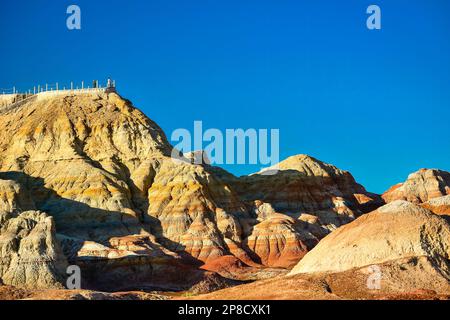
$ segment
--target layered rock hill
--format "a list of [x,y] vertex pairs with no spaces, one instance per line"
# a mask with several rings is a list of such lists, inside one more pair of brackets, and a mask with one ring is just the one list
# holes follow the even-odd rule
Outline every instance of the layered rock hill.
[[[69,94],[51,92],[41,93],[12,109],[0,108],[0,125],[5,131],[0,137],[0,171],[9,181],[1,185],[0,206],[5,213],[1,221],[2,261],[10,261],[18,247],[9,243],[23,243],[40,241],[47,244],[34,247],[27,244],[28,257],[40,256],[60,267],[65,262],[82,266],[85,282],[95,288],[113,290],[119,287],[142,285],[176,288],[181,281],[190,286],[202,280],[220,286],[221,279],[212,273],[195,269],[202,264],[215,265],[214,261],[233,257],[248,266],[257,267],[267,266],[288,267],[295,265],[320,239],[336,227],[349,222],[379,202],[378,197],[367,192],[346,172],[307,156],[293,157],[280,164],[280,172],[271,176],[261,174],[240,178],[207,164],[195,165],[190,157],[183,161],[175,161],[171,158],[172,148],[162,130],[129,102],[115,93],[85,93]],[[11,280],[3,270],[0,277],[7,284],[33,284],[32,280]],[[61,271],[48,267],[48,277],[57,279]],[[29,233],[14,225],[26,223]]]
[[[235,186],[243,201],[251,203],[258,215],[264,215],[267,210],[272,210],[295,217],[312,214],[319,219],[322,227],[328,231],[348,222],[358,216],[381,204],[379,196],[367,192],[362,186],[357,183],[349,172],[339,169],[307,155],[296,155],[281,162],[274,167],[266,169],[260,173],[240,178]],[[268,203],[272,209],[265,207]],[[266,173],[273,170],[273,174]]]
[[[446,195],[450,186],[447,179],[448,173],[444,171],[423,169],[410,175],[407,181],[392,188],[382,196],[388,204],[358,218],[354,221],[339,228],[327,236],[296,265],[288,276],[259,281],[198,296],[193,299],[378,299],[450,299],[450,218],[450,195]],[[271,209],[264,205],[261,211],[267,212]]]
[[322,239],[326,235],[340,226],[350,222],[360,215],[375,207],[381,206],[381,199],[377,195],[368,193],[363,187],[356,182],[350,173],[339,169],[307,155],[298,155],[289,158],[273,167],[253,175],[242,177],[231,182],[240,198],[254,214],[258,223],[253,229],[251,234],[245,239],[244,243],[264,265],[291,267]]
[[414,173],[410,174],[405,182],[396,185],[391,188],[382,195],[383,199],[388,203],[397,200],[406,200],[418,204],[426,202],[432,199],[445,196],[450,194],[450,173],[446,171],[431,169],[422,169]]
[[421,207],[407,201],[397,200],[340,228],[326,237],[311,251],[303,258],[290,274],[336,273],[359,270],[359,274],[364,272],[366,281],[375,270],[380,273],[381,286],[380,290],[396,292],[410,292],[420,289],[425,289],[448,294],[450,290],[450,226],[444,219]]
[[388,203],[397,200],[405,200],[419,205],[431,211],[436,214],[440,215],[450,221],[450,173],[446,171],[434,169],[422,169],[409,175],[408,179],[403,183],[397,184],[384,193],[381,197]]

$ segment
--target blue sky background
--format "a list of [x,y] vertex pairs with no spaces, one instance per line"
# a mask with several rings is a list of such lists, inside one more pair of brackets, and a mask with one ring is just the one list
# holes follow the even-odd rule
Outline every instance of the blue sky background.
[[[352,172],[356,179],[370,191],[383,192],[390,186],[405,179],[408,174],[425,166],[450,170],[450,0],[358,0],[332,1],[196,0],[182,1],[160,0],[97,1],[87,0],[52,0],[28,1],[0,1],[0,88],[16,86],[21,89],[28,89],[38,84],[103,79],[110,76],[116,79],[119,91],[161,126],[169,136],[175,128],[193,129],[193,120],[202,120],[205,128],[280,128],[281,159],[300,153],[308,154]],[[66,27],[66,8],[71,4],[80,5],[82,12],[82,31],[69,31]],[[382,8],[382,31],[369,31],[366,27],[366,8],[372,3]],[[236,166],[225,166],[237,176],[259,170],[259,166]]]

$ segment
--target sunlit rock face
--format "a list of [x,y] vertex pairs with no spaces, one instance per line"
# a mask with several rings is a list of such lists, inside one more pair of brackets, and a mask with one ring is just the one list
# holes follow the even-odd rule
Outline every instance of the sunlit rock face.
[[[0,189],[4,201],[0,202],[1,218],[1,227],[14,235],[10,219],[17,219],[26,211],[33,210],[40,213],[31,218],[27,215],[21,218],[36,221],[49,243],[52,259],[59,262],[58,244],[62,247],[64,253],[61,259],[81,266],[91,279],[105,275],[101,280],[102,284],[115,283],[121,274],[129,274],[130,285],[145,282],[152,286],[167,271],[167,281],[176,286],[178,269],[197,268],[202,264],[217,265],[233,256],[241,262],[235,265],[291,268],[326,234],[379,204],[379,197],[367,192],[346,172],[307,156],[295,156],[279,164],[280,171],[273,175],[260,174],[239,178],[206,163],[196,164],[197,152],[189,155],[182,161],[170,158],[173,150],[162,130],[129,102],[115,93],[43,93],[25,101],[13,109],[6,108],[0,109],[0,124],[5,131],[0,137]],[[206,273],[201,273],[189,281],[190,286],[203,279]],[[132,278],[132,273],[138,272],[142,277]],[[26,188],[28,196],[22,195],[21,188]],[[9,216],[10,212],[16,212],[17,216]],[[95,287],[95,281],[88,281]]]
[[441,216],[445,219],[450,223],[450,195],[449,195],[441,197],[435,198],[421,204],[422,207],[427,209],[436,214]]
[[450,252],[450,226],[445,220],[426,209],[407,201],[397,200],[359,218],[353,222],[340,228],[326,237],[311,251],[305,256],[291,272],[291,275],[307,273],[334,273],[376,266],[380,273],[389,276],[390,280],[397,279],[396,285],[400,291],[405,290],[423,288],[445,292],[450,291],[450,266],[449,262]]
[[0,112],[5,110],[10,106],[15,103],[23,99],[24,95],[20,94],[0,94]]
[[[325,233],[351,221],[356,217],[372,208],[381,205],[379,196],[367,192],[361,185],[357,184],[350,173],[306,155],[299,155],[291,157],[274,167],[253,175],[241,178],[236,184],[236,188],[244,201],[253,203],[256,211],[260,211],[260,204],[269,204],[274,211],[288,215],[296,219],[302,217],[313,216],[317,218],[311,223],[321,227]],[[262,207],[263,216],[267,208]],[[267,175],[267,171],[272,173]]]
[[450,195],[450,173],[446,171],[433,169],[422,169],[409,175],[408,179],[403,183],[397,184],[384,193],[382,197],[387,202],[391,202],[397,200],[404,200],[419,204],[426,202],[432,199],[448,195]]
[[220,171],[215,173],[232,188],[250,212],[253,219],[249,228],[243,228],[243,246],[250,255],[253,260],[266,266],[272,266],[290,268],[297,262],[326,235],[340,226],[350,222],[362,214],[378,207],[382,204],[381,198],[377,195],[369,193],[360,185],[356,183],[351,174],[306,155],[300,155],[291,157],[275,166],[253,175],[239,178],[232,177]]
[[292,267],[305,255],[308,250],[307,246],[302,240],[304,235],[300,229],[296,229],[296,221],[291,217],[279,214],[275,214],[270,217],[255,225],[251,233],[246,239],[246,244],[249,249],[259,261],[263,265],[275,267],[283,267],[287,268]]

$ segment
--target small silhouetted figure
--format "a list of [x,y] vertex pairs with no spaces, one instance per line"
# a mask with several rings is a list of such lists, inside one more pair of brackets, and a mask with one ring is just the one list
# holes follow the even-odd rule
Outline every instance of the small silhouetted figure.
[[106,93],[115,92],[116,92],[115,85],[115,81],[111,80],[113,79],[108,78],[107,83],[107,87],[105,91]]
[[98,80],[93,80],[93,86],[91,87],[95,88],[98,88]]

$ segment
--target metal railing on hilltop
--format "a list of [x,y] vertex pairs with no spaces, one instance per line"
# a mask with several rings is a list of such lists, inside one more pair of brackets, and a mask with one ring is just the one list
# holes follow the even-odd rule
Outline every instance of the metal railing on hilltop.
[[98,80],[94,80],[91,86],[85,86],[85,82],[83,81],[78,85],[71,81],[69,86],[61,86],[59,83],[40,85],[35,86],[31,89],[24,91],[19,91],[15,86],[11,88],[5,89],[0,88],[0,98],[9,98],[12,100],[0,105],[0,112],[6,112],[19,106],[40,94],[47,94],[51,93],[58,94],[68,94],[73,93],[75,94],[92,93],[96,92],[101,93],[115,91],[116,85],[115,80],[108,79],[105,86],[101,85]]

